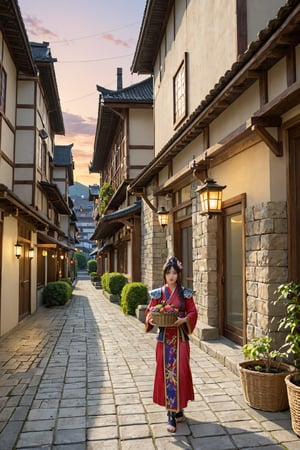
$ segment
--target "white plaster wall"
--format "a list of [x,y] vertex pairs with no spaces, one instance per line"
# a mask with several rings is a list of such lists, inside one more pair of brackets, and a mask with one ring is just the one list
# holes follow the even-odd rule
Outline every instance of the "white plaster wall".
[[244,123],[259,109],[259,96],[258,83],[255,83],[219,116],[211,124],[209,129],[210,133],[210,145],[214,145]]
[[286,58],[282,58],[275,66],[268,71],[268,100],[270,101],[277,96],[287,88],[286,69]]
[[16,135],[16,144],[15,163],[33,163],[34,159],[34,151],[35,145],[34,132],[31,130],[17,130]]
[[[17,239],[17,220],[12,217],[5,217],[3,224],[3,241],[5,244],[2,249],[2,271],[1,278],[2,282],[1,291],[1,313],[0,317],[1,323],[1,335],[3,335],[18,324],[19,306],[19,263],[15,255],[14,245]],[[6,275],[10,273],[10,277]]]
[[23,184],[15,184],[14,187],[14,193],[21,198],[23,202],[30,204],[32,203],[32,189],[31,185]]
[[[210,170],[209,175],[213,177],[219,184],[227,185],[223,192],[223,199],[226,200],[243,193],[247,193],[247,206],[269,201],[286,201],[286,188],[285,183],[281,183],[280,180],[284,180],[286,168],[284,157],[277,157],[266,147],[264,143],[260,143],[254,146],[230,159],[218,166]],[[272,173],[272,178],[269,174]]]
[[13,132],[5,120],[2,120],[1,125],[1,151],[6,155],[8,159],[12,162],[14,161],[14,136]]
[[144,109],[138,108],[140,109],[129,109],[129,145],[153,145],[154,140],[153,117],[153,109]]
[[17,126],[33,126],[34,124],[34,110],[32,109],[18,108],[17,113]]
[[12,166],[10,165],[2,158],[0,161],[0,177],[1,183],[8,187],[8,189],[12,190],[13,170]]
[[[173,119],[173,78],[183,59],[186,51],[188,55],[187,61],[188,97],[188,113],[192,112],[202,101],[226,70],[230,68],[236,57],[236,27],[235,0],[194,0],[189,2],[185,11],[186,0],[177,0],[175,4],[176,17],[175,24],[171,13],[166,32],[166,45],[161,47],[164,52],[157,60],[155,64],[155,81],[154,85],[155,107],[155,119],[156,123],[155,132],[155,153],[157,154],[170,138],[174,132]],[[174,26],[176,31],[176,35],[174,40]]]
[[23,105],[21,104],[29,105],[33,105],[34,103],[34,96],[35,92],[34,85],[34,81],[22,80],[21,79],[18,83],[18,93],[17,98],[18,104]]

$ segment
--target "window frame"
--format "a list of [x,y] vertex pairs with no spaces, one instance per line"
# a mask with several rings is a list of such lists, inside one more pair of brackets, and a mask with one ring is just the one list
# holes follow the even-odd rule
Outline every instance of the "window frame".
[[6,109],[6,103],[7,85],[7,74],[4,68],[2,66],[0,73],[0,108],[4,113]]
[[[174,127],[177,127],[184,119],[187,115],[187,53],[185,53],[184,57],[179,66],[173,78],[173,121]],[[180,93],[178,96],[178,91]],[[179,85],[178,80],[180,83]]]

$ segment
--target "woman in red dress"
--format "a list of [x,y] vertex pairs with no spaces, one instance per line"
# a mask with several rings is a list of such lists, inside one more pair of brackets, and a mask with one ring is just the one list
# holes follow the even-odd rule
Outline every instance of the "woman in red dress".
[[160,327],[158,331],[156,351],[156,370],[154,384],[153,401],[158,404],[165,407],[168,412],[168,425],[167,430],[170,432],[176,432],[176,423],[181,422],[185,420],[183,409],[186,407],[189,400],[194,400],[194,394],[191,370],[190,367],[190,348],[188,335],[192,333],[195,327],[197,320],[197,310],[193,298],[193,291],[183,287],[180,282],[180,276],[182,269],[182,264],[175,256],[168,259],[163,268],[163,274],[165,285],[150,292],[151,299],[146,312],[146,320],[145,324],[147,333],[155,326],[155,322],[151,318],[149,313],[152,308],[161,303],[166,303],[174,306],[178,311],[178,317],[174,325],[167,327]]

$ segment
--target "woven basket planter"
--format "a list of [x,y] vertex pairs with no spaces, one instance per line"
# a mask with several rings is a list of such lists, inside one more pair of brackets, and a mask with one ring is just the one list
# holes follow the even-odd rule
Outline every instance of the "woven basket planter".
[[294,384],[291,380],[293,376],[293,374],[289,374],[291,375],[286,376],[285,381],[287,389],[289,405],[290,409],[292,425],[293,430],[298,437],[300,437],[300,387]]
[[166,313],[154,312],[150,312],[150,315],[152,319],[158,327],[167,327],[172,326],[177,319],[178,313],[179,312],[170,312]]
[[[295,367],[284,363],[280,363],[279,368],[285,371],[281,373],[265,373],[252,370],[248,367],[252,367],[255,365],[265,365],[261,359],[257,361],[246,361],[239,364],[240,376],[245,402],[250,406],[256,409],[274,412],[287,410],[289,406],[285,381],[287,374],[295,372]],[[274,367],[278,367],[278,365],[274,365]]]

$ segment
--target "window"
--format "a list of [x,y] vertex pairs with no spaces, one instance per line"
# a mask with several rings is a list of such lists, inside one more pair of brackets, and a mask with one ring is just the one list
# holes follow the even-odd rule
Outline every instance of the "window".
[[3,67],[0,73],[0,109],[4,111],[5,111],[6,95],[7,73],[6,75],[6,73]]
[[177,72],[174,77],[173,82],[173,86],[174,108],[174,124],[176,124],[180,121],[185,117],[187,113],[186,90],[186,59],[181,64]]

